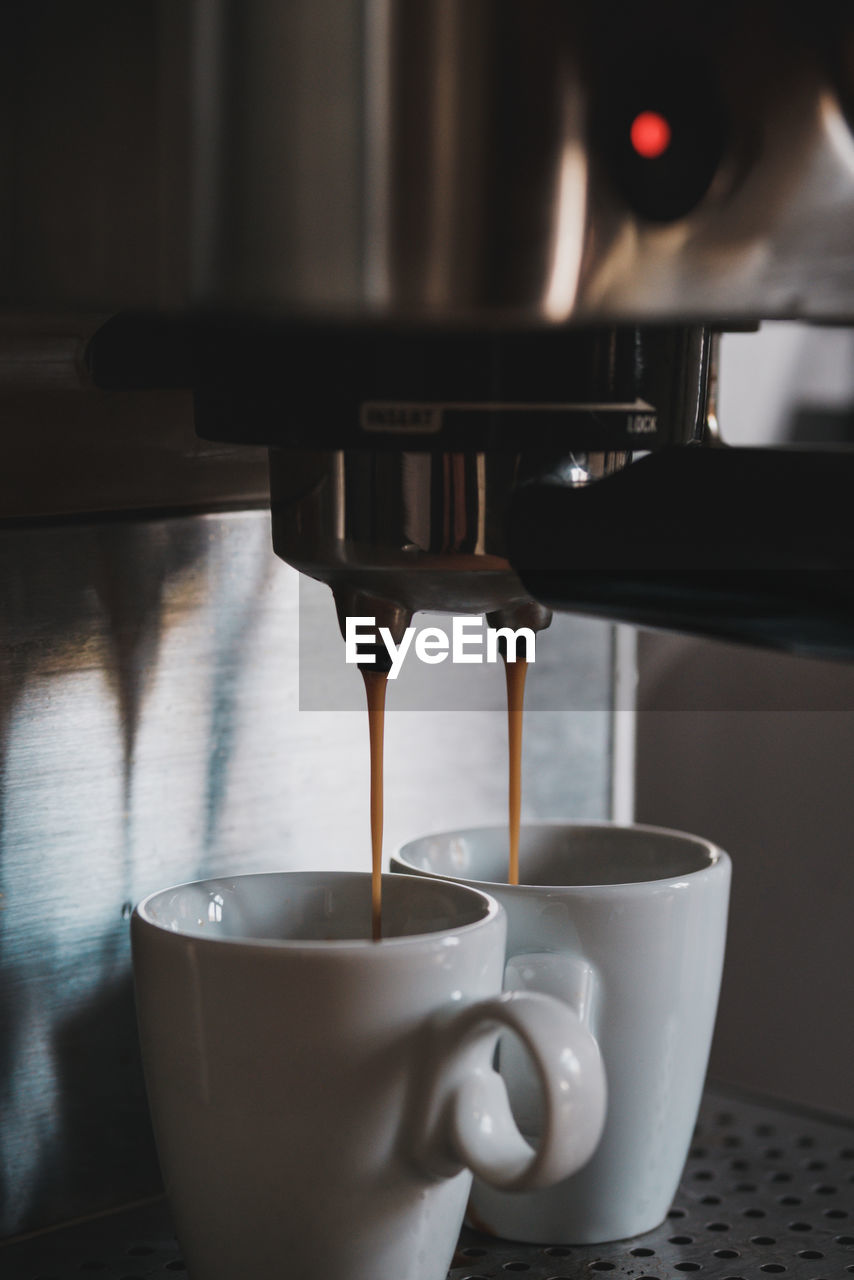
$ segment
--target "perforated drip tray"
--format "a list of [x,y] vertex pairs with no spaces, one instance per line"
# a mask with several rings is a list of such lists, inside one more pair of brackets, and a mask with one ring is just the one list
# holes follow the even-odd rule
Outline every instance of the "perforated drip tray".
[[[693,1272],[713,1280],[763,1280],[770,1275],[785,1275],[793,1280],[839,1280],[854,1272],[854,1123],[752,1100],[717,1088],[708,1090],[680,1188],[666,1223],[652,1233],[613,1245],[576,1247],[519,1245],[463,1230],[448,1280],[483,1280],[525,1273],[528,1280],[575,1280],[607,1274],[632,1280],[678,1280]],[[186,1272],[163,1200],[0,1247],[0,1274],[7,1280],[81,1280],[81,1273],[97,1273],[105,1280],[144,1280]],[[244,1280],[292,1280],[284,1260],[280,1276],[248,1277]]]

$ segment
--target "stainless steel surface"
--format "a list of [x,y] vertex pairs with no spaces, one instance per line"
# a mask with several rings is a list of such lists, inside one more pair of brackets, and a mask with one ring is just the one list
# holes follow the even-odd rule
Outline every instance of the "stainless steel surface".
[[[436,453],[345,451],[310,453],[270,450],[271,499],[274,549],[288,564],[333,587],[342,623],[345,616],[380,615],[380,625],[389,625],[397,639],[412,612],[424,610],[466,613],[499,612],[516,626],[546,627],[550,615],[528,597],[505,556],[505,530],[511,493],[533,463],[513,453]],[[594,470],[607,471],[625,464],[628,454],[586,456],[577,464],[578,482],[587,481]]]
[[[531,1280],[575,1280],[604,1272],[630,1280],[680,1280],[688,1272],[699,1272],[713,1280],[744,1280],[782,1273],[799,1280],[828,1280],[854,1271],[854,1191],[854,1128],[834,1117],[782,1108],[770,1100],[754,1099],[713,1087],[706,1091],[693,1147],[670,1215],[658,1229],[643,1236],[603,1246],[537,1246],[514,1244],[463,1228],[448,1280],[481,1280],[524,1271]],[[50,1233],[0,1249],[0,1263],[8,1280],[69,1280],[82,1272],[97,1271],[107,1280],[140,1280],[186,1270],[164,1200]],[[281,1274],[288,1275],[288,1259],[281,1259]]]
[[[810,37],[837,45],[842,38],[817,8],[798,24],[762,0],[704,14],[671,4],[652,4],[639,11],[551,0],[466,0],[308,0],[283,6],[272,0],[225,0],[199,9],[205,25],[218,24],[196,117],[217,122],[205,135],[213,156],[196,202],[211,230],[196,282],[197,296],[220,304],[459,321],[561,322],[569,318],[699,316],[854,315],[854,143],[830,64]],[[684,216],[655,222],[629,204],[601,133],[618,126],[623,97],[637,91],[632,113],[652,104],[683,62],[688,86],[674,91],[684,113],[710,111],[721,117],[722,157],[709,171],[708,190]],[[704,147],[700,125],[688,149]]]
[[336,587],[340,582],[415,609],[456,609],[483,612],[527,597],[507,561],[504,546],[504,527],[510,495],[519,471],[519,458],[513,455],[344,452],[310,454],[271,449],[271,501],[274,551],[295,567]]
[[[138,1064],[129,971],[127,920],[132,903],[158,886],[225,871],[296,867],[361,868],[369,863],[367,719],[363,711],[300,711],[298,635],[303,614],[336,644],[329,661],[342,660],[332,599],[325,587],[305,580],[310,601],[300,600],[299,575],[272,555],[266,511],[83,523],[0,531],[0,1184],[0,1237],[80,1215],[150,1193],[158,1184]],[[610,628],[566,619],[541,648],[542,665],[529,676],[529,705],[550,708],[528,716],[525,746],[525,818],[604,817],[610,812],[613,648]],[[506,719],[501,672],[481,671],[495,686],[492,712],[390,712],[386,733],[387,847],[430,829],[498,820],[506,810]]]
[[268,482],[265,450],[200,441],[193,430],[191,396],[181,392],[100,394],[56,393],[33,395],[6,394],[0,388],[0,418],[15,424],[15,430],[3,432],[3,465],[0,469],[0,519],[50,517],[97,512],[161,510],[204,510],[216,505],[246,507],[268,503]]
[[267,504],[269,489],[265,449],[202,441],[194,431],[192,394],[188,391],[101,391],[91,384],[84,356],[87,341],[103,318],[95,315],[55,316],[21,314],[0,319],[0,413],[3,465],[0,469],[0,520],[128,510],[200,509],[220,505]]
[[[845,4],[781,6],[762,0],[713,8],[656,3],[637,8],[555,0],[304,0],[146,0],[9,0],[3,16],[0,300],[53,307],[217,304],[307,314],[503,324],[553,324],[569,319],[796,316],[851,319],[854,314],[854,159],[851,13]],[[675,83],[675,126],[685,121],[689,167],[705,145],[701,121],[710,115],[720,126],[722,155],[709,161],[708,190],[671,222],[642,214],[604,137],[629,130],[619,111]]]
[[190,189],[194,167],[190,143],[190,87],[193,59],[189,38],[190,0],[74,0],[7,0],[3,7],[3,37],[0,58],[0,303],[13,306],[96,310],[150,300],[167,304],[187,301],[190,272]]

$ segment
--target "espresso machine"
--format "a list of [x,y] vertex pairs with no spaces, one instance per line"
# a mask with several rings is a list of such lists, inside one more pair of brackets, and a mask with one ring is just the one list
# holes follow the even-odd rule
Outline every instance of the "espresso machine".
[[[291,865],[307,855],[335,866],[342,832],[333,819],[360,795],[361,724],[312,720],[283,671],[297,662],[296,627],[371,614],[397,638],[417,612],[484,613],[493,623],[555,631],[563,698],[578,659],[581,685],[613,680],[630,623],[836,660],[854,654],[854,540],[847,514],[854,459],[846,450],[728,448],[717,426],[716,397],[720,336],[781,319],[836,326],[854,323],[854,18],[842,0],[800,6],[755,2],[698,9],[661,0],[647,6],[540,0],[97,0],[14,2],[8,11],[4,61],[0,394],[8,444],[3,496],[6,654],[1,683],[0,961],[4,974],[0,1093],[6,1107],[2,1236],[13,1237],[153,1197],[159,1189],[133,1035],[125,921],[136,896],[205,867]],[[563,816],[629,817],[613,775],[618,700],[609,684],[608,718],[589,731],[543,722],[534,792],[562,792]],[[429,762],[398,783],[422,824],[442,825],[414,800]],[[134,1258],[162,1257],[144,1207]],[[50,1255],[27,1274],[59,1274],[58,1252]],[[319,781],[325,813],[305,807]]]

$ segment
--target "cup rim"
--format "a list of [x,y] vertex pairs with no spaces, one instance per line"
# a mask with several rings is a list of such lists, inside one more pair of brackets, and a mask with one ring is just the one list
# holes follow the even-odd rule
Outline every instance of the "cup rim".
[[[130,924],[149,929],[180,942],[189,942],[203,946],[232,946],[292,955],[302,952],[314,954],[338,954],[355,952],[361,955],[387,955],[389,948],[402,949],[431,944],[439,949],[448,947],[452,941],[489,926],[506,914],[498,901],[484,890],[460,881],[446,880],[457,890],[481,900],[484,905],[483,916],[473,921],[427,932],[384,937],[313,939],[230,937],[200,934],[174,928],[151,917],[148,910],[155,899],[182,890],[250,880],[266,876],[311,878],[315,880],[351,880],[370,881],[371,872],[336,870],[313,871],[307,869],[240,872],[233,875],[212,876],[160,888],[148,894],[135,905]],[[401,880],[401,873],[383,872],[383,882]],[[405,879],[423,881],[424,875],[403,873]]]
[[555,820],[551,821],[521,823],[521,830],[562,831],[595,831],[603,829],[621,832],[638,832],[654,836],[663,835],[689,841],[696,846],[702,846],[708,857],[707,864],[689,871],[647,879],[585,884],[560,883],[550,884],[511,884],[507,881],[483,880],[441,872],[429,871],[406,860],[405,852],[408,848],[425,840],[492,832],[506,833],[506,825],[488,824],[429,833],[404,842],[391,854],[390,865],[401,874],[415,874],[479,889],[488,894],[493,890],[501,891],[509,889],[516,893],[536,894],[544,892],[612,892],[619,889],[641,891],[645,889],[675,884],[709,875],[718,868],[730,864],[729,855],[712,841],[704,837],[678,829],[643,823],[620,823],[603,820],[588,820],[581,822]]

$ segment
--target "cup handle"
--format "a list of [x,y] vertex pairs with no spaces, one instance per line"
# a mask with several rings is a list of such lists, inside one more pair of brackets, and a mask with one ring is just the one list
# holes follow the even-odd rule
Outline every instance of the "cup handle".
[[[578,1017],[584,1027],[595,1037],[597,1032],[598,982],[594,968],[580,955],[564,952],[524,953],[509,957],[505,969],[503,987],[505,991],[534,991],[554,997],[567,1005]],[[529,1139],[542,1131],[542,1103],[535,1070],[529,1056],[517,1038],[504,1035],[500,1038],[498,1050],[499,1069],[506,1086],[514,1115],[521,1130]]]
[[[603,1130],[606,1106],[605,1072],[596,1040],[569,1007],[549,995],[527,992],[511,992],[469,1005],[441,1017],[433,1027],[433,1052],[428,1055],[424,1088],[420,1093],[420,1163],[435,1176],[453,1176],[466,1167],[482,1180],[502,1190],[531,1190],[552,1185],[575,1172],[592,1156]],[[498,1035],[506,1029],[514,1033],[530,1055],[543,1094],[543,1134],[535,1150],[519,1132],[502,1078],[491,1066]]]

